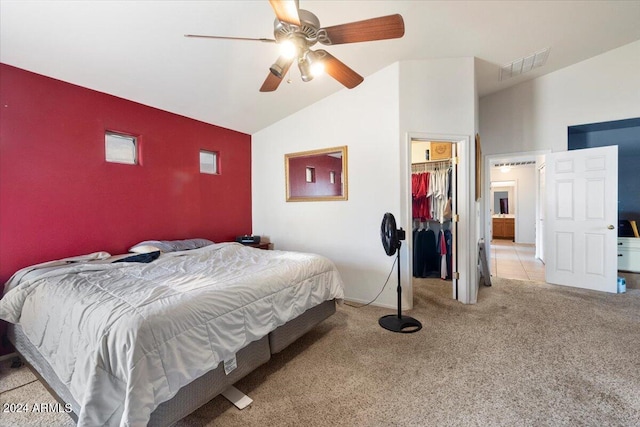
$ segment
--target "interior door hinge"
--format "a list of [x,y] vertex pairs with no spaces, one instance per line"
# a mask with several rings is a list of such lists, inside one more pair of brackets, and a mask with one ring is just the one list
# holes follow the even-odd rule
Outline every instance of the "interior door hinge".
[[452,218],[453,222],[457,222],[455,223],[459,222],[459,216],[458,214],[454,214]]
[[459,157],[455,156],[457,157],[452,157],[452,164],[457,165],[459,164]]
[[452,274],[452,278],[456,280],[459,280],[459,272],[453,272]]

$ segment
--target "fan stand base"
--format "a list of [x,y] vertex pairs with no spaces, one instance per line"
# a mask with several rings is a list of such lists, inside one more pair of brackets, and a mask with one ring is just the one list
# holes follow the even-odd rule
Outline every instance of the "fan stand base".
[[386,315],[379,319],[379,325],[384,328],[391,331],[395,332],[406,333],[411,333],[419,331],[422,327],[421,322],[411,317],[407,316],[390,315]]

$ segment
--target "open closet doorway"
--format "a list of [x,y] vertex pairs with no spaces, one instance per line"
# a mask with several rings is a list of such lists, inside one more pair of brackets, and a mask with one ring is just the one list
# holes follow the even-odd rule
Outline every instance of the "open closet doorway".
[[412,137],[409,155],[411,167],[409,187],[411,191],[411,213],[412,229],[406,238],[411,240],[409,254],[413,289],[425,286],[449,288],[453,299],[459,299],[457,264],[457,224],[458,220],[457,209],[458,141],[447,139],[418,138]]
[[544,162],[542,153],[519,153],[503,156],[488,156],[486,166],[489,190],[485,206],[485,241],[490,243],[488,252],[491,275],[495,277],[545,282],[545,268],[543,260],[539,258],[544,251],[536,246],[542,245],[542,234],[540,213],[544,207],[540,197],[540,167]]

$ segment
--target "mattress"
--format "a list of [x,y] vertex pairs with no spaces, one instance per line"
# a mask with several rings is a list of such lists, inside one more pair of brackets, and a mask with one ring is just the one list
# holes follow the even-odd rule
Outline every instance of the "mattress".
[[238,352],[251,343],[259,340],[283,324],[325,301],[343,298],[342,282],[332,262],[317,255],[278,251],[262,251],[235,244],[220,244],[182,253],[164,254],[151,264],[140,265],[131,263],[109,264],[78,263],[53,269],[35,278],[11,285],[0,303],[0,318],[21,324],[25,335],[44,357],[79,407],[79,425],[147,425],[152,412],[162,403],[176,395],[182,387],[217,367],[221,362],[236,357]]

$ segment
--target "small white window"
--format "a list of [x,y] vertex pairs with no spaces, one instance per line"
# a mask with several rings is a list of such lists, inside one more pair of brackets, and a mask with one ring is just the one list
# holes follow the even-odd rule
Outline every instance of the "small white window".
[[108,130],[105,134],[105,143],[106,161],[111,162],[128,164],[132,164],[134,165],[138,163],[137,148],[137,141],[136,137],[110,132]]
[[202,150],[200,150],[200,172],[208,174],[219,174],[219,164],[218,159],[219,157],[218,152],[214,152]]
[[313,167],[306,167],[306,181],[307,183],[311,183],[315,182],[315,168]]

